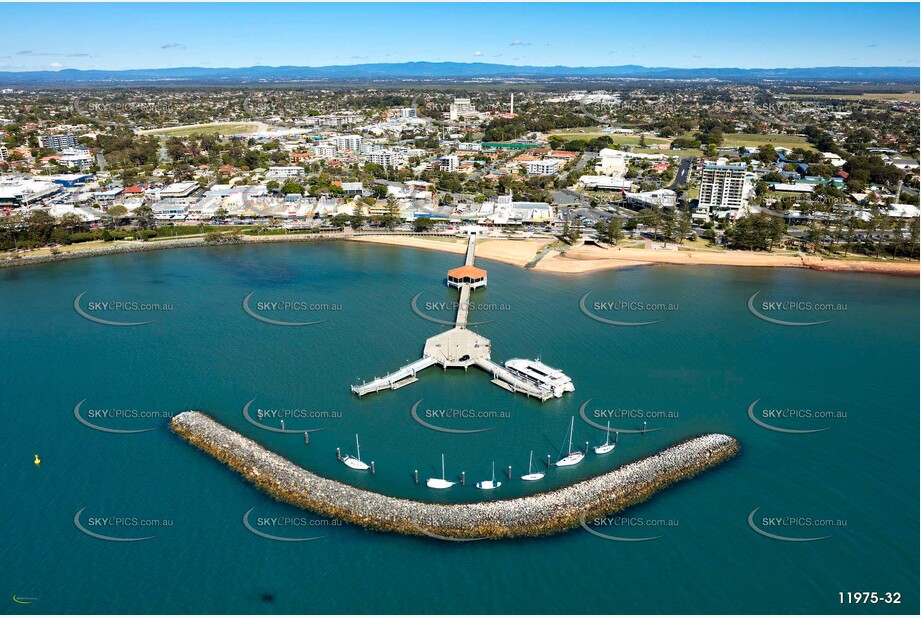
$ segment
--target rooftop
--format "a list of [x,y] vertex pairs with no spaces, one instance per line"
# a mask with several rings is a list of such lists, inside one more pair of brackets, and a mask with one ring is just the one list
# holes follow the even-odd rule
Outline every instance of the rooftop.
[[448,271],[448,276],[454,278],[462,278],[467,277],[472,279],[476,279],[486,277],[488,271],[472,266],[465,265],[460,267],[455,268]]

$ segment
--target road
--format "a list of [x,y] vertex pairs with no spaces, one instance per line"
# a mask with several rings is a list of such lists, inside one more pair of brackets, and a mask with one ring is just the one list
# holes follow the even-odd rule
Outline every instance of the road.
[[687,184],[690,171],[690,168],[692,159],[689,157],[683,157],[680,161],[675,177],[672,183],[668,188],[674,191],[679,192]]
[[581,172],[591,160],[593,160],[598,154],[597,152],[589,151],[585,151],[570,172],[570,174]]

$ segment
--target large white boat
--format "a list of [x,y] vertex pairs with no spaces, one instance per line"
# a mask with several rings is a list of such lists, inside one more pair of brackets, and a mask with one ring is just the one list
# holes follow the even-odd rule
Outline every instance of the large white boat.
[[426,482],[427,487],[435,489],[446,489],[451,487],[456,484],[445,479],[445,470],[444,455],[443,453],[441,458],[442,468],[442,478],[429,478]]
[[559,467],[572,466],[581,462],[584,458],[585,454],[581,451],[573,451],[572,446],[572,442],[574,426],[574,416],[571,421],[571,426],[569,438],[568,454],[557,461],[555,465]]
[[514,358],[505,362],[505,368],[516,376],[533,384],[544,390],[551,392],[556,397],[560,397],[566,392],[574,392],[574,387],[571,378],[558,369],[549,366],[537,360]]
[[361,460],[359,439],[358,438],[358,434],[356,434],[356,450],[357,456],[347,455],[341,460],[345,465],[356,470],[368,470],[371,466]]

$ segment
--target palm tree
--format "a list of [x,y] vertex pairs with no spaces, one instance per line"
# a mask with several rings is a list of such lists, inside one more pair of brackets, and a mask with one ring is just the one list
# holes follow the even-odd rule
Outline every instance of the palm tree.
[[890,229],[892,222],[891,218],[885,214],[880,214],[877,219],[876,228],[878,235],[878,240],[876,244],[876,258],[879,259],[880,257],[885,232]]
[[852,215],[846,219],[846,231],[845,236],[846,240],[844,257],[847,257],[851,249],[852,242],[855,236],[854,231],[857,226],[857,219]]

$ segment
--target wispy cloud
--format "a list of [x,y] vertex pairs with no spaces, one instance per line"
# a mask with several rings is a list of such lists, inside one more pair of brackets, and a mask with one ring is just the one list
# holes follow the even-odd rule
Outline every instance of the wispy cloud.
[[512,46],[529,46],[532,44],[525,42],[516,39],[509,44]]
[[82,52],[64,53],[58,53],[41,51],[27,50],[16,51],[16,55],[32,57],[66,57],[70,58],[91,57],[91,54]]
[[479,51],[477,51],[473,54],[475,57],[479,57],[483,56],[483,52]]
[[878,46],[876,43],[875,43],[865,46],[868,48],[874,48]]
[[354,55],[350,56],[350,59],[355,60],[363,60],[368,58],[368,56],[357,55]]
[[692,57],[698,59],[703,58],[703,56],[698,54],[693,54]]
[[186,46],[182,44],[174,42],[169,42],[161,45],[161,49],[182,49],[182,50],[186,49]]

